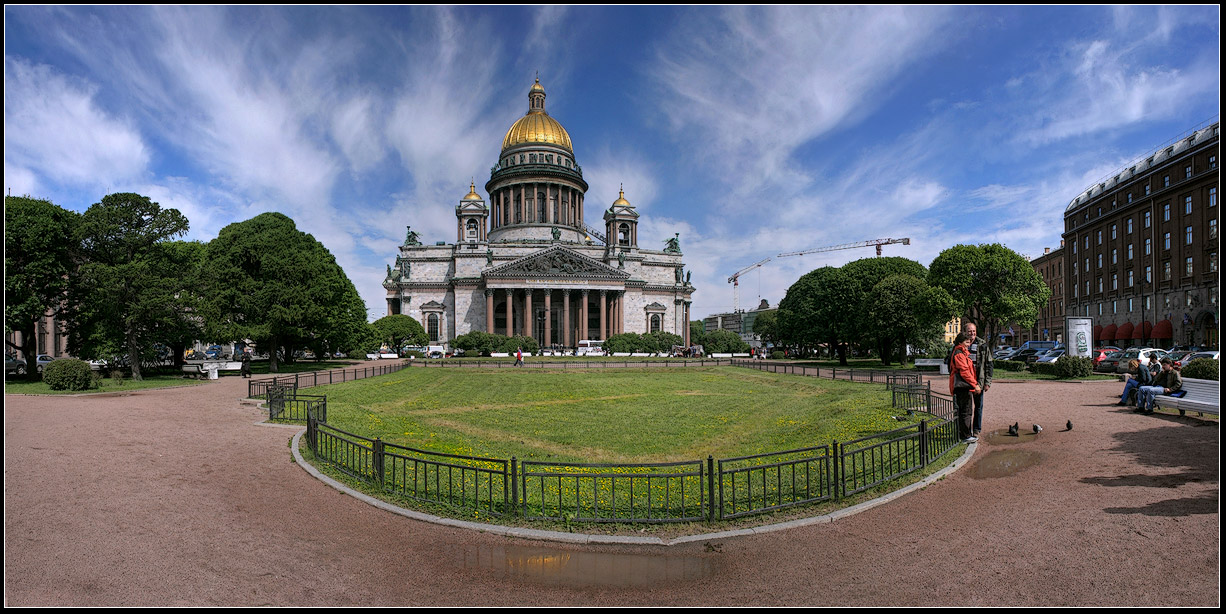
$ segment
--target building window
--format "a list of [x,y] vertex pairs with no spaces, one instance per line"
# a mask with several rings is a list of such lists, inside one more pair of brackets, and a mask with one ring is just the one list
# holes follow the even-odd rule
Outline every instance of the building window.
[[1185,260],[1185,276],[1191,276],[1193,273],[1193,258],[1188,256]]
[[1209,226],[1208,233],[1210,239],[1217,239],[1217,219],[1210,219],[1208,226]]
[[1164,250],[1169,251],[1171,246],[1171,236],[1169,232],[1164,234]]
[[1113,240],[1117,238],[1117,226],[1116,224],[1112,224],[1110,228],[1110,238]]
[[1144,194],[1146,195],[1150,195],[1151,191],[1151,187],[1147,182],[1144,187]]
[[1216,206],[1217,194],[1217,187],[1210,187],[1209,192],[1209,207],[1212,208]]
[[1097,268],[1101,269],[1103,265],[1103,263],[1102,254],[1098,254],[1096,258],[1097,258]]
[[1098,314],[1099,316],[1103,315],[1103,305],[1101,302],[1097,304],[1097,308]]
[[1116,248],[1112,248],[1111,256],[1111,260],[1113,265],[1118,263],[1118,251]]
[[1209,252],[1208,258],[1209,272],[1216,273],[1218,269],[1217,260],[1217,251]]
[[1185,245],[1192,245],[1192,227],[1188,226],[1185,230]]
[[1192,212],[1192,196],[1185,196],[1185,215],[1190,215]]
[[1145,268],[1145,282],[1152,284],[1152,267],[1147,265]]
[[1185,178],[1189,180],[1192,176],[1192,166],[1186,166],[1185,169]]
[[1134,248],[1133,244],[1129,243],[1126,248],[1126,256],[1127,260],[1132,260],[1134,256]]
[[1164,261],[1163,268],[1164,280],[1171,280],[1171,265],[1170,261]]
[[1118,274],[1113,273],[1111,279],[1111,288],[1113,291],[1118,289]]
[[1085,258],[1085,271],[1088,272],[1090,271],[1090,262],[1089,258]]
[[1134,299],[1130,297],[1127,301],[1128,308],[1128,312],[1131,313],[1134,311]]
[[1171,213],[1171,208],[1169,203],[1165,203],[1163,207],[1163,221],[1169,221]]
[[1149,211],[1145,211],[1143,217],[1143,228],[1150,228],[1151,224],[1151,216]]
[[1098,207],[1096,217],[1101,217],[1102,213],[1101,207]]
[[1216,155],[1210,155],[1208,159],[1208,164],[1210,169],[1216,168]]
[[1097,245],[1101,245],[1103,241],[1103,234],[1101,230],[1097,230]]
[[1090,281],[1086,279],[1085,284],[1085,292],[1089,297],[1090,293]]
[[1150,296],[1145,296],[1143,300],[1144,305],[1143,309],[1148,310],[1152,309],[1152,301]]
[[1114,300],[1112,302],[1112,313],[1117,315],[1118,311],[1118,301]]
[[654,333],[661,331],[661,316],[658,314],[652,314],[650,322],[650,332]]
[[1145,247],[1144,254],[1149,256],[1152,252],[1152,241],[1150,238],[1146,238],[1144,242]]
[[1133,230],[1133,220],[1130,218],[1126,220],[1126,233],[1128,234],[1132,234]]
[[1134,286],[1134,272],[1130,269],[1127,273],[1127,283],[1128,287]]
[[1090,246],[1090,238],[1088,234],[1084,238],[1084,246],[1087,250]]
[[1170,179],[1169,175],[1165,175],[1163,180],[1164,184],[1164,187],[1169,187],[1170,185]]
[[1103,291],[1103,279],[1100,275],[1100,277],[1097,277],[1097,289],[1098,293],[1102,293]]
[[430,341],[435,342],[439,341],[440,319],[439,315],[435,313],[432,313],[427,315],[427,330]]

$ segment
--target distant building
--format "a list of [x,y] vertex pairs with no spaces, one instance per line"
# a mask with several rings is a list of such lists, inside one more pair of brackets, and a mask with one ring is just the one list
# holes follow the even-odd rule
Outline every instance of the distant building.
[[957,336],[961,331],[961,325],[962,319],[959,317],[955,317],[944,326],[943,339],[945,343],[953,344],[953,343]]
[[1016,339],[1019,343],[1035,340],[1064,342],[1065,303],[1064,292],[1064,249],[1063,241],[1059,249],[1044,248],[1044,255],[1031,261],[1032,266],[1047,286],[1051,293],[1047,304],[1041,308],[1035,324],[1028,329],[1015,325]]
[[747,343],[752,347],[763,347],[763,341],[753,333],[753,324],[759,314],[764,312],[777,310],[777,307],[771,308],[767,299],[762,299],[756,309],[744,311],[715,314],[708,316],[703,320],[704,326],[704,332],[708,333],[718,330],[729,330],[736,333]]
[[1180,137],[1141,160],[1089,187],[1070,202],[1064,214],[1063,270],[1065,315],[1093,318],[1095,345],[1145,346],[1194,345],[1218,348],[1218,257],[1219,123],[1215,122]]

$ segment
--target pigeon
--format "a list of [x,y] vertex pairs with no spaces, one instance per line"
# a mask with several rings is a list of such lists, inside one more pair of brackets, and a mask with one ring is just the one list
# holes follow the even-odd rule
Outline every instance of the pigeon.
[[1011,436],[1018,436],[1019,432],[1019,425],[1020,424],[1016,423],[1008,428],[1008,434]]
[[1041,426],[1037,424],[1033,424],[1032,427],[1033,431],[1036,435],[1042,431],[1042,427]]
[[1073,424],[1070,419],[1066,424],[1066,430],[1071,431],[1073,428]]

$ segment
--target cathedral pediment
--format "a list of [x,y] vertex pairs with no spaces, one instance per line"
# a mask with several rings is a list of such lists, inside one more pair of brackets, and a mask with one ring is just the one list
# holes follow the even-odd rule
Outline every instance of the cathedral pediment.
[[561,246],[556,246],[523,257],[514,261],[488,269],[482,275],[488,279],[545,278],[575,278],[626,281],[630,274]]

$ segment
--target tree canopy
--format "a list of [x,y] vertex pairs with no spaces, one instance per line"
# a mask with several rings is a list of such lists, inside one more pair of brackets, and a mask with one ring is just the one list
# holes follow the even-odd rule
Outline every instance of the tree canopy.
[[191,250],[170,245],[168,241],[188,231],[188,220],[176,209],[164,209],[147,197],[132,193],[117,193],[106,196],[83,213],[75,235],[80,265],[70,280],[67,307],[70,324],[69,349],[76,355],[88,358],[115,352],[127,354],[134,379],[140,381],[142,356],[151,353],[159,332],[176,325],[186,310],[183,301],[192,289],[193,276],[183,274],[184,258],[190,258]]
[[406,346],[420,346],[428,343],[429,338],[423,326],[410,316],[402,314],[395,314],[386,316],[375,321],[373,325],[379,332],[382,340],[388,343],[390,348],[397,351]]
[[1024,328],[1034,325],[1041,308],[1049,300],[1051,292],[1027,259],[1000,244],[977,245],[958,245],[944,250],[930,265],[930,284],[945,289],[960,312],[978,325],[980,335],[991,345],[1007,324],[1014,321]]
[[299,231],[293,221],[283,214],[270,212],[225,227],[207,247],[208,320],[212,336],[230,339],[250,339],[270,350],[270,371],[278,371],[278,350],[289,360],[295,348],[310,347],[320,351],[356,348],[368,334],[365,305],[352,283],[327,249],[309,234]]
[[[6,334],[6,345],[19,350],[28,358],[35,356],[35,343],[38,320],[48,314],[58,315],[64,301],[70,275],[74,269],[74,234],[80,216],[46,200],[6,196],[4,200],[5,218],[5,330],[21,332],[22,341],[19,346]],[[29,368],[27,377],[37,377],[35,369]]]
[[814,348],[824,343],[837,352],[841,363],[845,365],[847,346],[855,337],[855,309],[860,303],[859,284],[840,268],[822,267],[804,275],[791,286],[780,303],[777,328],[780,340],[787,344],[802,348]]

